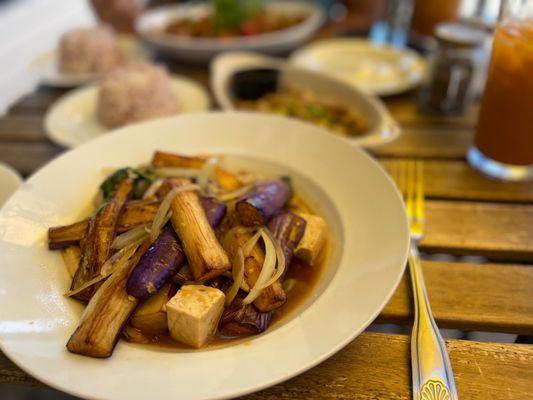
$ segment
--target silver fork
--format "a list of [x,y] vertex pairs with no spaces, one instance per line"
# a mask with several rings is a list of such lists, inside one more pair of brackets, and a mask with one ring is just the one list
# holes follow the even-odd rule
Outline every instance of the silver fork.
[[421,267],[418,245],[424,234],[425,217],[424,200],[423,162],[410,159],[392,161],[390,172],[405,200],[407,213],[409,220],[410,235],[409,268],[413,292],[415,313],[411,341],[413,400],[458,400],[457,392],[449,357],[446,346],[432,315],[427,295]]

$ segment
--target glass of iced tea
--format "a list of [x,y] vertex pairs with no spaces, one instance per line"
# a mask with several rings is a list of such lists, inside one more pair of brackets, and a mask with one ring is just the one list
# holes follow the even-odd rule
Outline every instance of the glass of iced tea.
[[469,149],[467,157],[471,165],[487,175],[498,179],[519,181],[533,178],[533,0],[524,1],[508,1],[505,7],[502,20],[495,31],[492,55],[486,86],[482,102],[473,146]]

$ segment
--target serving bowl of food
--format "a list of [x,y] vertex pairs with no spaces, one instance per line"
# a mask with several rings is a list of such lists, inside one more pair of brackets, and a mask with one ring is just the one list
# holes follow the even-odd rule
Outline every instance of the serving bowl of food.
[[151,47],[182,60],[196,62],[206,62],[218,53],[233,50],[246,50],[274,54],[286,53],[295,48],[311,36],[322,24],[324,17],[321,8],[313,4],[295,0],[279,1],[251,1],[233,0],[227,1],[215,0],[211,2],[196,2],[159,7],[145,12],[136,20],[136,30],[142,39]]
[[299,374],[336,352],[366,327],[386,304],[402,276],[408,247],[407,225],[402,199],[383,169],[365,153],[311,125],[279,117],[246,113],[208,113],[166,118],[132,125],[87,143],[59,157],[27,180],[0,211],[1,291],[0,345],[3,352],[23,369],[45,383],[79,397],[103,399],[143,399],[155,395],[199,399],[229,398],[258,390]]
[[244,52],[230,52],[216,57],[211,64],[211,87],[217,102],[222,109],[230,111],[239,110],[247,110],[271,113],[302,120],[321,126],[342,137],[353,145],[369,147],[378,146],[396,139],[401,133],[400,128],[380,99],[332,77],[316,72],[290,65],[281,59]]

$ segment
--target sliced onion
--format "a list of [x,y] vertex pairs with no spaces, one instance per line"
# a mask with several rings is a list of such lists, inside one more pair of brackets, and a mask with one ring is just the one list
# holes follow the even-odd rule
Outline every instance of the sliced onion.
[[187,168],[173,167],[163,167],[154,169],[154,175],[165,178],[197,178],[200,173],[200,170]]
[[255,185],[248,185],[232,191],[226,192],[224,192],[216,194],[217,199],[221,201],[226,202],[233,200],[242,196],[249,192],[253,187]]
[[205,162],[200,171],[197,177],[197,183],[203,191],[206,191],[209,182],[214,173],[215,166],[218,164],[219,160],[217,157],[211,157]]
[[164,183],[164,179],[161,178],[154,180],[145,192],[142,199],[146,199],[151,197],[155,195],[160,187]]
[[258,278],[256,282],[248,294],[243,301],[243,304],[250,304],[260,295],[263,288],[264,283],[272,277],[276,264],[277,259],[275,247],[273,242],[270,238],[265,232],[265,228],[260,228],[261,236],[265,244],[265,257],[263,265],[260,273]]
[[243,249],[244,258],[245,257],[247,257],[251,252],[259,239],[261,234],[261,230],[260,229],[244,244]]
[[70,297],[103,280],[110,276],[115,271],[124,267],[137,250],[140,245],[142,244],[143,240],[138,240],[123,248],[108,259],[103,265],[100,271],[100,274],[85,283],[76,289],[68,291],[65,295]]
[[286,262],[284,253],[279,242],[272,234],[267,228],[263,228],[265,233],[273,244],[276,252],[277,264],[275,273],[262,285],[258,286],[258,289],[263,289],[271,285],[283,276],[286,268]]
[[169,214],[171,203],[175,196],[180,193],[185,191],[198,190],[198,185],[192,184],[188,184],[173,188],[165,197],[161,203],[157,211],[150,229],[150,240],[153,242],[159,235],[161,230],[168,220],[167,215]]
[[149,224],[143,224],[119,235],[115,238],[111,246],[114,249],[121,249],[143,238],[148,235],[147,228]]
[[226,306],[230,305],[234,299],[237,294],[243,280],[244,274],[244,258],[243,251],[241,247],[239,247],[236,255],[233,261],[232,275],[233,277],[233,283],[227,293],[225,302]]

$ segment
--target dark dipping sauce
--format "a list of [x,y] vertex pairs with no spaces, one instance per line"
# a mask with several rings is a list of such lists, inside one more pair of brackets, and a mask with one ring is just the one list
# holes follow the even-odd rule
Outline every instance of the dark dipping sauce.
[[[325,269],[325,266],[330,254],[331,244],[327,237],[318,258],[316,265],[311,266],[295,258],[293,258],[286,275],[283,286],[287,295],[287,299],[285,304],[272,312],[272,320],[267,330],[261,334],[266,334],[274,329],[287,318],[293,316],[298,309],[313,293]],[[259,335],[253,335],[234,337],[229,337],[223,336],[218,332],[211,342],[200,349],[195,349],[172,339],[169,334],[151,334],[132,327],[129,324],[124,334],[124,338],[129,342],[155,346],[159,347],[200,351],[234,344],[246,341]]]

